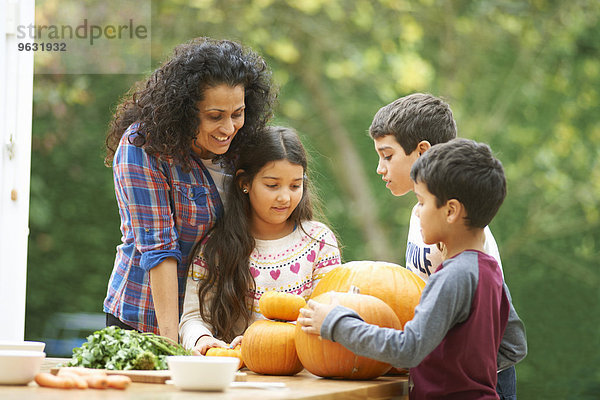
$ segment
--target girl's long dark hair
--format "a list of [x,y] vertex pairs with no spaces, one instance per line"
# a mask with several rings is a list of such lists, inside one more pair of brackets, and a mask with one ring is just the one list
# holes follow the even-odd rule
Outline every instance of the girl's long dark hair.
[[255,289],[255,283],[249,268],[249,258],[256,244],[250,230],[251,207],[248,195],[242,192],[242,184],[251,182],[259,171],[269,162],[283,160],[303,167],[305,174],[303,185],[303,192],[300,202],[289,218],[302,230],[301,222],[313,219],[313,209],[311,201],[311,186],[307,177],[307,155],[298,136],[292,129],[281,127],[266,127],[264,133],[260,135],[258,141],[242,151],[236,163],[236,171],[241,171],[235,177],[228,188],[226,211],[216,224],[205,243],[203,253],[207,266],[207,274],[200,282],[198,297],[202,319],[213,327],[213,335],[223,340],[230,341],[234,338],[234,324],[241,318],[248,327],[252,311],[250,306],[253,300],[250,296],[251,291]]
[[198,115],[197,102],[203,100],[205,89],[224,84],[231,86],[242,85],[245,89],[245,123],[236,135],[228,151],[217,158],[231,161],[271,118],[276,94],[272,81],[271,72],[262,58],[254,52],[235,42],[208,38],[198,38],[175,48],[173,55],[146,80],[138,83],[133,87],[118,106],[112,120],[106,139],[107,154],[105,160],[107,166],[111,165],[116,150],[123,134],[132,123],[139,123],[138,134],[131,143],[143,147],[149,154],[172,159],[186,170],[189,170],[191,144],[196,134],[200,121]]

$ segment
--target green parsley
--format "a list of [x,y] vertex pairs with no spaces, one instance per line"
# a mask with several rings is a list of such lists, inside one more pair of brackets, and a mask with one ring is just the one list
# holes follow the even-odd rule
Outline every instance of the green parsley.
[[150,333],[141,333],[131,330],[126,330],[112,326],[95,332],[87,337],[87,341],[80,347],[73,349],[73,355],[67,366],[76,366],[88,368],[116,370],[167,370],[166,357],[170,355],[191,355],[190,351],[186,350],[180,345],[167,338]]

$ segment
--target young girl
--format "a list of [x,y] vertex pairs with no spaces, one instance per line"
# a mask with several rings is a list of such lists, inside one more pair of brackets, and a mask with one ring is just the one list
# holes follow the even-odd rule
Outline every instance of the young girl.
[[305,151],[295,131],[281,127],[268,127],[254,144],[241,153],[236,165],[236,173],[230,184],[226,202],[227,209],[198,251],[190,266],[179,332],[182,345],[202,355],[211,347],[225,347],[230,341],[232,346],[239,342],[244,331],[253,321],[262,317],[258,308],[258,300],[265,291],[274,290],[298,294],[308,299],[318,279],[341,262],[335,234],[326,226],[314,220],[307,174],[307,159]]

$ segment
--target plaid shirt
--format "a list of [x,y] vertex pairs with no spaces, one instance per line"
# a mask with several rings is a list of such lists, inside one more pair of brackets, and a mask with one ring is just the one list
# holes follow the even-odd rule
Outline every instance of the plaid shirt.
[[138,331],[159,333],[149,281],[149,271],[170,256],[178,260],[179,311],[182,309],[189,255],[194,245],[203,238],[214,224],[222,209],[222,204],[216,187],[209,173],[199,159],[192,157],[192,170],[188,173],[182,171],[181,167],[168,160],[161,160],[148,154],[141,148],[130,143],[130,138],[136,135],[133,124],[124,135],[115,154],[113,165],[114,183],[121,221],[122,243],[117,248],[117,253],[104,304],[104,312],[112,314]]

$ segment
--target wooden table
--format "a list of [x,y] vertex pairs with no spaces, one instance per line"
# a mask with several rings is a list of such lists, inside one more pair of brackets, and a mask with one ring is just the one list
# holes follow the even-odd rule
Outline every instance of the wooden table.
[[[325,379],[313,375],[305,370],[294,376],[271,376],[255,374],[246,369],[246,382],[284,382],[287,388],[281,389],[272,389],[230,388],[223,392],[182,391],[169,384],[134,383],[126,390],[108,389],[104,390],[88,389],[83,390],[73,389],[65,390],[40,387],[33,381],[26,386],[0,386],[0,400],[73,400],[77,399],[92,400],[108,399],[115,400],[146,400],[229,399],[243,400],[272,399],[311,399],[315,400],[350,399],[394,399],[403,400],[408,399],[408,377],[403,375],[397,376],[385,376],[374,380],[364,381],[356,381]],[[41,371],[48,371],[65,360],[48,358],[42,367]]]

